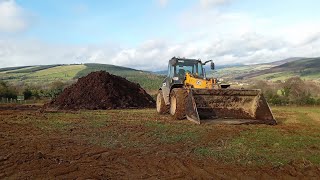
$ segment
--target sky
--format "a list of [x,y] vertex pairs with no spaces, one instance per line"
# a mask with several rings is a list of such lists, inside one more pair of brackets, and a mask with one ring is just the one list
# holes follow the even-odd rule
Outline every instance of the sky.
[[320,51],[320,4],[320,0],[162,0],[110,0],[106,1],[96,0],[48,0],[44,1],[34,0],[0,0],[0,67],[49,64],[98,63],[111,64],[152,71],[162,70],[166,69],[167,63],[173,56],[200,59],[204,60],[213,59],[217,65],[236,64],[253,64],[274,61],[292,57],[320,57]]

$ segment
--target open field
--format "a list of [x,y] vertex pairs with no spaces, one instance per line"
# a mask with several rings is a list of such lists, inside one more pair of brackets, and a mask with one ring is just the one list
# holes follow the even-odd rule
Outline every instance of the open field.
[[0,179],[5,178],[16,179],[73,178],[119,179],[160,178],[172,179],[181,178],[203,178],[226,179],[234,178],[247,179],[251,177],[262,179],[278,178],[285,179],[292,177],[305,178],[316,178],[320,176],[320,107],[272,107],[274,114],[279,123],[275,126],[261,125],[213,125],[207,124],[197,125],[187,121],[173,121],[170,116],[159,116],[153,109],[61,112],[39,112],[39,106],[16,106],[0,105]]

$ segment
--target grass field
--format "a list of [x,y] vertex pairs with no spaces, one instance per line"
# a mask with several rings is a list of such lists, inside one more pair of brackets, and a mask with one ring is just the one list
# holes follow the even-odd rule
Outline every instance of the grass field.
[[[166,144],[168,145],[178,143],[187,144],[193,149],[192,153],[201,157],[210,157],[219,161],[226,163],[253,165],[271,165],[275,166],[287,164],[292,161],[307,161],[314,164],[320,165],[320,107],[274,107],[273,111],[279,123],[277,126],[256,125],[242,126],[221,126],[205,125],[199,126],[186,121],[176,121],[168,122],[169,117],[156,115],[154,109],[146,110],[123,110],[84,112],[77,114],[67,114],[63,113],[53,114],[49,114],[48,121],[34,122],[30,122],[37,126],[49,130],[58,130],[62,131],[82,125],[86,128],[102,128],[109,127],[107,132],[103,131],[99,131],[85,138],[94,144],[102,145],[110,148],[119,147],[127,147],[136,146],[143,147],[160,144]],[[126,126],[133,127],[141,127],[145,130],[132,131],[125,128]],[[137,134],[145,134],[140,138],[136,138]],[[181,151],[189,151],[187,148]]]
[[[28,172],[34,175],[30,177],[42,177],[40,172],[48,172],[55,168],[50,159],[59,159],[62,167],[68,168],[68,162],[74,162],[73,166],[77,166],[78,170],[65,173],[63,177],[69,174],[71,178],[74,172],[80,173],[82,168],[87,168],[91,164],[92,168],[101,169],[100,164],[106,163],[116,172],[123,172],[111,177],[137,177],[143,173],[148,177],[163,177],[160,172],[166,172],[174,177],[178,174],[182,177],[190,177],[193,173],[199,177],[216,177],[220,173],[229,173],[230,177],[259,177],[263,176],[278,177],[311,177],[320,175],[320,107],[296,107],[272,107],[273,112],[279,124],[274,126],[264,125],[215,125],[209,124],[197,125],[187,121],[174,121],[169,115],[159,116],[154,109],[60,112],[39,113],[38,111],[12,110],[0,110],[0,125],[0,178],[2,170],[12,173],[13,177],[25,177]],[[24,163],[17,166],[23,174],[16,174],[1,163],[1,157],[6,157],[6,152],[11,152],[11,159],[23,159],[28,158],[28,166]],[[39,172],[23,169],[32,165],[34,169],[43,169]],[[107,160],[111,153],[115,153],[118,159]],[[23,153],[36,154],[35,156],[24,156]],[[48,158],[37,158],[40,151],[40,156]],[[163,166],[158,166],[158,162],[162,162]],[[90,151],[94,156],[87,155]],[[47,166],[41,166],[44,162]],[[204,168],[201,164],[206,164]]]

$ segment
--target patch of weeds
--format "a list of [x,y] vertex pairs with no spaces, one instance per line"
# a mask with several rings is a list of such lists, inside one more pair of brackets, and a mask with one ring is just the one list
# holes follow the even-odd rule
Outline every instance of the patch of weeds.
[[298,112],[296,113],[297,115],[297,120],[298,120],[302,123],[309,125],[313,124],[314,123],[315,123],[313,119],[311,117],[310,118],[306,112]]
[[217,147],[212,146],[205,146],[196,148],[194,153],[201,156],[209,156],[224,162],[231,162],[245,164],[260,165],[271,164],[275,166],[283,165],[295,160],[300,160],[305,159],[313,163],[320,164],[320,139],[318,135],[306,135],[302,132],[297,134],[285,133],[281,132],[276,129],[266,128],[262,128],[257,130],[242,132],[239,137],[235,137],[228,142],[224,149],[217,149]]
[[160,141],[166,143],[175,143],[179,142],[194,141],[198,139],[198,134],[194,133],[196,132],[185,131],[187,132],[175,133],[170,133],[158,134],[158,138],[160,135]]
[[307,107],[291,106],[287,107],[285,106],[281,106],[279,107],[272,107],[272,110],[277,118],[285,118],[286,123],[284,124],[289,124],[293,121],[291,120],[296,120],[297,123],[307,126],[312,126],[317,125],[315,126],[319,127],[319,122],[316,121],[319,120],[315,117],[320,117],[320,108],[316,106],[314,107]]
[[99,128],[107,126],[107,122],[102,120],[98,120],[94,119],[96,120],[91,120],[89,123],[91,127],[95,128]]
[[150,128],[149,133],[153,136],[154,136],[158,138],[160,142],[165,143],[170,143],[185,142],[190,141],[194,142],[195,141],[199,138],[199,134],[197,131],[193,131],[189,130],[184,125],[178,124],[170,125],[172,124],[166,124],[154,121],[149,121],[146,123],[146,127]]
[[194,153],[197,155],[204,156],[210,157],[208,156],[213,156],[214,152],[211,148],[207,147],[198,147],[194,149]]
[[155,114],[154,110],[146,109],[143,110],[139,109],[134,109],[130,110],[116,110],[113,112],[117,114],[115,115],[120,118],[118,119],[121,120],[128,122],[128,121],[133,122],[144,120],[149,120],[154,118],[154,114]]
[[313,163],[320,164],[320,157],[319,153],[314,153],[310,155],[308,159],[309,161]]
[[6,121],[11,123],[18,124],[22,125],[27,124],[31,122],[35,119],[37,119],[33,116],[31,115],[17,114],[19,115],[9,116],[6,120]]
[[35,126],[43,130],[51,131],[54,130],[61,130],[63,131],[68,129],[74,125],[74,122],[69,119],[72,119],[74,116],[74,114],[62,113],[55,113],[53,114],[47,114],[47,119],[39,119],[32,122],[33,124],[34,122]]
[[166,125],[166,124],[155,121],[148,121],[145,123],[146,127],[147,127],[155,129],[157,131],[165,131],[169,130],[169,125]]
[[46,121],[37,121],[36,126],[37,127],[43,130],[49,130],[47,131],[56,130],[65,130],[69,129],[72,125],[72,124],[73,123],[59,120],[54,120],[48,121],[48,120]]
[[93,112],[87,111],[83,111],[85,112],[81,112],[81,121],[85,122],[84,123],[89,125],[89,127],[96,128],[100,128],[106,126],[107,126],[109,118],[110,117],[106,114],[101,113],[103,112],[97,111],[91,111]]

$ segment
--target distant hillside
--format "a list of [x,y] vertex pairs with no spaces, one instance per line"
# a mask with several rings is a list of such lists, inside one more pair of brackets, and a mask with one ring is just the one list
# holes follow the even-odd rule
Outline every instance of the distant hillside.
[[18,67],[12,67],[0,68],[0,72],[7,72],[21,69],[30,67],[32,66],[22,66]]
[[163,76],[167,75],[167,70],[164,70],[160,71],[155,71],[152,73],[160,75],[165,75]]
[[294,76],[298,76],[304,79],[316,80],[320,80],[320,74],[319,76],[320,69],[318,65],[320,62],[320,58],[307,58],[293,57],[295,58],[290,58],[282,60],[269,63],[258,64],[227,67],[213,71],[208,71],[209,76],[223,79],[227,81],[243,81],[241,80],[249,81],[252,79],[270,80],[275,81],[280,80],[284,80]]
[[103,70],[116,75],[124,77],[131,81],[138,83],[143,87],[148,90],[152,90],[156,91],[161,83],[164,77],[159,75],[153,74],[149,72],[137,70],[129,68],[118,66],[103,64],[95,64],[91,63],[89,64],[77,64],[65,65],[61,64],[55,65],[47,65],[27,66],[4,68],[0,68],[0,80],[6,81],[13,84],[23,84],[39,86],[46,86],[51,83],[57,81],[67,82],[71,82],[81,77],[85,76],[91,72]]
[[264,64],[270,65],[277,66],[290,62],[292,62],[303,59],[307,59],[306,58],[300,57],[291,57],[293,58],[289,58],[282,60],[276,61],[268,63],[266,63]]
[[258,79],[275,80],[283,80],[289,78],[289,77],[298,76],[304,79],[320,79],[320,58],[304,58],[306,59],[302,59],[289,62],[282,64],[278,66],[272,67],[268,69],[257,71],[239,76],[235,79],[250,79],[254,78]]
[[210,77],[220,78],[222,79],[229,80],[233,80],[238,77],[255,72],[271,68],[271,67],[275,67],[273,65],[263,64],[257,64],[255,65],[244,65],[231,67],[221,68],[223,69],[218,69],[214,71],[207,71],[207,75]]

